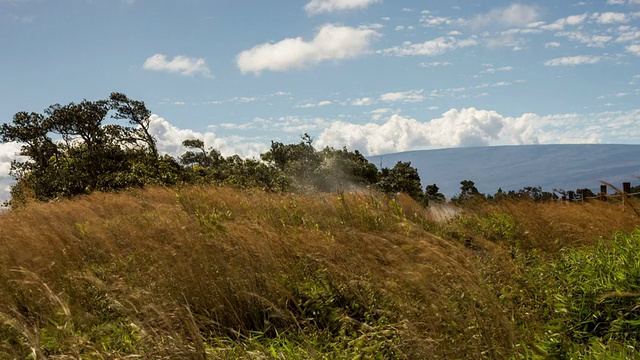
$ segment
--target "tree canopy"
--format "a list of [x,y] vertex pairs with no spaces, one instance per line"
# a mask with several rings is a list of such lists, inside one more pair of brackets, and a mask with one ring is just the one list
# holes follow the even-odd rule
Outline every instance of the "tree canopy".
[[168,155],[160,155],[151,128],[151,112],[142,101],[133,100],[121,93],[112,93],[107,99],[94,101],[85,100],[65,105],[53,104],[41,113],[20,112],[14,115],[12,122],[0,125],[0,142],[17,142],[23,144],[20,153],[27,160],[12,162],[11,173],[18,182],[12,189],[12,204],[30,198],[42,200],[85,194],[94,191],[109,191],[150,184],[171,185],[181,183],[220,184],[242,187],[256,187],[272,191],[280,191],[292,188],[305,191],[338,191],[365,188],[376,189],[391,195],[402,191],[425,205],[429,199],[443,199],[434,183],[427,192],[423,191],[418,171],[408,162],[400,162],[390,169],[384,168],[379,170],[357,151],[327,147],[317,151],[313,145],[313,138],[308,134],[302,134],[300,143],[288,144],[272,141],[270,150],[261,155],[261,160],[243,159],[237,155],[225,157],[216,149],[206,147],[204,141],[197,139],[185,139],[182,144],[188,150],[176,160]]

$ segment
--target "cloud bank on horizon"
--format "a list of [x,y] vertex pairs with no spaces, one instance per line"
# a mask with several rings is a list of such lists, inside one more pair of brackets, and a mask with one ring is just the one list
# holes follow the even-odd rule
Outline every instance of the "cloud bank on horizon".
[[[9,121],[17,111],[39,111],[52,104],[104,98],[114,90],[145,102],[154,113],[152,130],[163,153],[180,156],[184,138],[200,138],[226,155],[257,156],[268,149],[271,140],[296,143],[305,131],[316,138],[316,145],[354,148],[368,155],[447,147],[566,143],[640,143],[640,0],[554,1],[481,2],[466,0],[420,4],[410,0],[309,0],[302,2],[256,3],[249,7],[232,1],[179,3],[142,0],[107,0],[100,2],[55,2],[51,0],[0,0],[0,26],[6,38],[2,60],[4,83],[16,84],[10,88],[0,88],[0,123]],[[8,171],[19,150],[19,144],[0,144],[0,198],[10,182]]]

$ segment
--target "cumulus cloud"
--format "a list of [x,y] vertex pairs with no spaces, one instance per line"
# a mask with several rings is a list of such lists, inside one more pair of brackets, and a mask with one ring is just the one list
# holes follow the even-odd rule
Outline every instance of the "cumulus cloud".
[[635,125],[640,119],[640,110],[583,114],[562,114],[542,116],[530,113],[526,113],[518,117],[506,117],[494,111],[468,108],[460,110],[453,109],[446,112],[439,118],[428,121],[420,121],[395,114],[389,117],[385,123],[352,124],[343,122],[333,122],[316,139],[318,147],[330,146],[337,147],[347,146],[351,149],[356,149],[367,155],[373,155],[423,149],[454,147],[519,144],[599,143],[604,142],[628,142],[640,135],[640,130]]
[[580,56],[575,56],[555,58],[545,62],[545,66],[573,66],[587,64],[596,64],[601,60],[601,56],[582,55],[578,55]]
[[475,27],[494,26],[514,27],[525,26],[538,20],[540,13],[536,6],[516,3],[506,7],[494,9],[486,14],[478,15],[471,20],[470,24]]
[[206,132],[202,133],[189,129],[184,129],[176,127],[163,118],[153,114],[150,119],[150,132],[156,138],[158,150],[162,153],[177,157],[183,154],[187,150],[182,146],[182,142],[187,139],[199,139],[204,141],[206,147],[212,147],[218,150],[225,156],[237,154],[243,157],[254,157],[258,158],[260,154],[265,152],[269,149],[264,143],[254,141],[251,139],[237,136],[225,137],[221,137],[213,132]]
[[19,160],[18,154],[21,148],[21,144],[10,142],[8,143],[0,143],[0,204],[5,200],[9,199],[9,188],[13,181],[12,177],[9,174],[11,166],[11,162],[14,160]]
[[326,24],[320,28],[315,37],[310,42],[300,38],[289,38],[274,44],[268,43],[258,45],[249,50],[242,51],[237,57],[237,65],[243,74],[251,72],[258,74],[264,71],[284,71],[294,68],[303,68],[330,60],[340,60],[353,58],[368,52],[372,39],[379,35],[374,29],[356,28]]
[[357,9],[363,9],[368,7],[369,5],[382,2],[382,0],[312,0],[305,5],[305,10],[309,16],[324,13],[328,13],[338,11]]
[[9,177],[9,173],[12,161],[18,158],[17,154],[21,151],[21,146],[19,143],[10,142],[6,143],[0,143],[0,178],[4,178]]
[[[403,117],[399,115],[392,115],[386,123],[380,124],[371,123],[360,125],[341,122],[333,122],[317,139],[317,146],[321,147],[328,146],[340,147],[345,145],[352,149],[357,149],[369,155],[389,153],[428,148],[487,145],[494,141],[498,140],[506,125],[507,120],[495,111],[478,110],[473,108],[459,110],[453,109],[446,112],[440,118],[425,122]],[[525,139],[535,143],[535,138]],[[525,128],[521,133],[529,130]]]
[[416,44],[412,44],[411,42],[405,42],[400,46],[384,49],[379,52],[385,55],[402,56],[437,56],[456,49],[472,46],[476,46],[477,42],[473,37],[465,40],[460,40],[452,36],[443,36],[435,39]]
[[186,76],[192,76],[198,74],[208,77],[212,75],[211,71],[207,65],[205,59],[199,58],[191,58],[184,56],[175,56],[172,60],[168,60],[167,56],[163,54],[156,54],[146,59],[143,65],[143,69],[154,71],[159,71],[163,72],[176,73]]

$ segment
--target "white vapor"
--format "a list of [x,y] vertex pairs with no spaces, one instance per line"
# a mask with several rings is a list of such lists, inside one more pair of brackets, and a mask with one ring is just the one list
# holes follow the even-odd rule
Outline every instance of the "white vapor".
[[251,72],[258,74],[264,71],[284,71],[294,68],[303,68],[330,60],[342,60],[356,57],[369,51],[369,47],[373,38],[379,35],[374,29],[355,28],[330,24],[324,24],[319,30],[315,37],[309,42],[301,38],[289,38],[274,44],[265,43],[244,51],[237,56],[237,65],[243,74]]

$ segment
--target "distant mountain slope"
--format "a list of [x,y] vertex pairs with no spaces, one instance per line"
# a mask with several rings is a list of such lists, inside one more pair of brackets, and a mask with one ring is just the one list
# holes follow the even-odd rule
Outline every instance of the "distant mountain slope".
[[460,181],[468,179],[474,181],[480,192],[494,194],[500,187],[504,190],[517,190],[527,186],[540,186],[547,192],[557,188],[572,190],[583,188],[599,189],[601,179],[620,187],[623,181],[630,181],[634,186],[640,182],[635,176],[640,176],[640,145],[549,145],[503,146],[447,149],[414,151],[369,157],[368,159],[378,167],[392,167],[399,161],[410,161],[419,171],[423,185],[436,183],[448,198],[459,193]]

